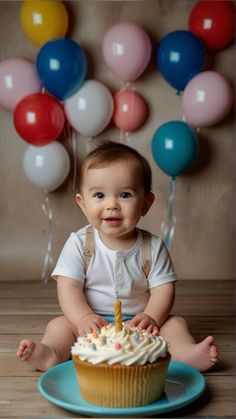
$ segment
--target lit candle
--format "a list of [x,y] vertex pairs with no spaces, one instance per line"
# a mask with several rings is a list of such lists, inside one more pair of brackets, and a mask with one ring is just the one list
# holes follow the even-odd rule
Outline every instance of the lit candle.
[[121,301],[118,299],[117,298],[114,302],[114,309],[115,327],[115,332],[120,332],[122,329],[121,310]]

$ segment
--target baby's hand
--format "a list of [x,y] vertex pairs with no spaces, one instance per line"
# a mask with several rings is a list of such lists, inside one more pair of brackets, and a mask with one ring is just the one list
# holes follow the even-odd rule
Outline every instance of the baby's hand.
[[94,331],[96,331],[100,329],[107,324],[107,321],[100,316],[94,313],[90,313],[81,318],[77,327],[77,329],[79,336],[83,336],[86,333],[90,333]]
[[146,314],[142,312],[143,313],[139,313],[128,322],[128,325],[131,326],[137,327],[141,329],[147,330],[147,332],[151,333],[154,335],[158,335],[159,331],[159,328],[157,324],[153,318]]

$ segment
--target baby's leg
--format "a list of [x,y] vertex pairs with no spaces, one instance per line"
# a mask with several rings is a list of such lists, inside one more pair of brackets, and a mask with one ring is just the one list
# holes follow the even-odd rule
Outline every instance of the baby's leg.
[[218,352],[212,336],[209,336],[199,343],[197,343],[191,334],[187,323],[184,318],[177,316],[170,316],[166,322],[161,326],[160,333],[169,344],[169,351],[173,359],[190,365],[202,372],[207,370],[213,366],[218,360]]
[[46,328],[45,333],[40,343],[25,339],[20,342],[17,353],[17,356],[23,360],[28,362],[36,369],[40,371],[45,371],[57,364],[66,360],[70,357],[71,346],[73,345],[76,338],[76,331],[72,324],[63,316],[56,318],[49,322]]

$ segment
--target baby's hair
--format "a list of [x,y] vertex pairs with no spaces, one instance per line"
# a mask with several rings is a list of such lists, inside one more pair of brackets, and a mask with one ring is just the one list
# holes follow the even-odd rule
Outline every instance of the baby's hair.
[[143,186],[145,194],[146,195],[150,193],[152,188],[152,174],[150,166],[148,162],[139,152],[132,148],[128,146],[123,144],[110,141],[105,141],[99,145],[88,154],[82,163],[79,172],[79,190],[80,192],[83,180],[83,175],[86,170],[93,168],[99,167],[103,167],[107,164],[118,161],[123,160],[127,161],[127,160],[131,159],[136,162],[137,168],[140,172],[143,183]]

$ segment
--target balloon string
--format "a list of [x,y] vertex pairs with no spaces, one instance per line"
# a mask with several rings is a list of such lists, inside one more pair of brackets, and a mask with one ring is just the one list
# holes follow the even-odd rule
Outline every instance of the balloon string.
[[53,266],[52,251],[52,246],[53,234],[52,223],[53,217],[48,194],[45,191],[45,202],[46,203],[42,204],[42,209],[44,213],[48,220],[48,238],[47,251],[44,260],[43,268],[41,276],[41,279],[45,282],[47,282],[50,277],[48,273],[49,266]]
[[72,128],[70,131],[71,135],[70,136],[72,150],[73,156],[73,172],[72,187],[72,191],[74,192],[76,188],[77,169],[77,144],[75,131]]
[[68,121],[67,122],[65,126],[65,134],[68,139],[69,139],[72,151],[73,161],[73,174],[72,181],[71,183],[70,181],[70,187],[72,182],[72,185],[72,190],[74,193],[76,186],[77,168],[77,147],[76,134],[75,130],[71,127]]
[[170,179],[168,196],[167,211],[167,221],[166,223],[162,223],[161,228],[163,239],[166,246],[169,247],[174,234],[174,230],[175,228],[174,226],[176,221],[176,217],[173,216],[173,202],[175,191],[175,183],[176,181],[174,177]]

